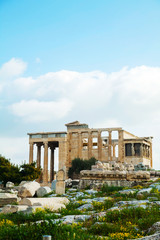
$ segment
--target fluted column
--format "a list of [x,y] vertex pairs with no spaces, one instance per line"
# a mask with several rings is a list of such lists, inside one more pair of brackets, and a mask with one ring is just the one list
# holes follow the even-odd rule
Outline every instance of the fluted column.
[[124,147],[123,134],[123,130],[119,130],[118,133],[118,161],[123,162],[124,162]]
[[48,142],[44,142],[44,162],[43,177],[43,181],[44,183],[48,183]]
[[78,157],[81,158],[82,158],[82,137],[81,133],[78,133],[78,142],[79,140],[78,147]]
[[109,141],[108,145],[109,143],[108,150],[108,155],[110,162],[112,159],[111,149],[112,143],[112,133],[113,132],[109,131]]
[[147,146],[147,158],[149,158],[149,146]]
[[29,164],[33,163],[33,148],[34,144],[32,143],[30,143],[29,157]]
[[89,160],[92,156],[92,136],[91,132],[89,132],[88,139],[88,158]]
[[101,131],[99,131],[98,134],[98,160],[101,161],[102,157],[102,144]]
[[152,143],[150,143],[150,163],[151,169],[153,167],[152,156]]
[[113,157],[115,157],[115,149],[116,145],[114,143],[113,145]]
[[54,152],[55,148],[53,147],[51,147],[51,151],[50,160],[50,181],[51,183],[53,179],[54,181]]
[[39,167],[40,169],[41,165],[41,145],[37,144],[37,167]]

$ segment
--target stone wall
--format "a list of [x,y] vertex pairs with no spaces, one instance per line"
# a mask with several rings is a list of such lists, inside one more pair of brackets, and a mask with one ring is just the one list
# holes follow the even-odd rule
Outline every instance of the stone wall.
[[79,186],[80,188],[84,188],[88,186],[91,186],[97,188],[101,187],[104,184],[108,184],[110,187],[111,185],[118,186],[130,187],[132,186],[140,184],[138,183],[147,182],[149,179],[150,181],[150,173],[146,171],[136,171],[138,172],[132,171],[107,171],[103,171],[96,170],[98,171],[92,170],[84,170],[80,172],[80,181]]

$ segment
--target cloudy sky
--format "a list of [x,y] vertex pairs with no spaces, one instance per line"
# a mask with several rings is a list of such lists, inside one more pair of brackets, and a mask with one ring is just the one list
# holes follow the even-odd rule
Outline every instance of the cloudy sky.
[[160,26],[160,0],[136,0],[132,1],[124,0],[76,0],[22,0],[0,0],[0,154],[10,158],[12,162],[21,164],[24,160],[28,161],[28,132],[65,130],[64,124],[76,120],[87,123],[92,127],[121,127],[139,136],[153,136],[153,156],[154,168],[160,169]]

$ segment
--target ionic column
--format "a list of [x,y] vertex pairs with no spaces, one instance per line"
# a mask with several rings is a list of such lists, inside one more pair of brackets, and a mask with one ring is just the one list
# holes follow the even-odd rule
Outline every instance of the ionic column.
[[118,161],[123,162],[124,162],[124,147],[123,134],[123,130],[119,130],[118,133]]
[[108,145],[109,143],[108,150],[108,157],[111,162],[112,159],[111,149],[112,141],[112,133],[113,132],[109,131],[109,141]]
[[29,157],[29,164],[33,163],[33,149],[34,143],[30,143]]
[[72,161],[71,156],[71,152],[72,148],[71,147],[72,137],[72,133],[68,133],[67,136],[68,134],[68,139],[67,143],[68,149],[68,156],[67,161],[68,159],[67,164],[68,169],[70,166],[71,168],[71,163]]
[[133,157],[135,155],[134,144],[135,143],[131,143],[131,147],[132,155]]
[[98,160],[101,161],[102,157],[102,144],[101,131],[99,131],[98,134]]
[[145,157],[146,156],[145,151],[145,145],[143,143],[143,156]]
[[92,137],[91,132],[87,133],[89,134],[88,137],[88,158],[89,160],[92,156]]
[[115,149],[116,145],[114,143],[113,145],[113,157],[115,157]]
[[144,145],[144,156],[147,157],[146,145]]
[[43,181],[44,183],[48,183],[48,142],[45,142],[44,145],[44,162],[43,177]]
[[55,148],[53,147],[51,147],[51,151],[50,164],[50,181],[51,183],[53,179],[54,181],[54,152]]
[[41,163],[41,145],[37,144],[37,167],[39,167],[40,169]]
[[152,143],[150,143],[150,163],[151,169],[153,167],[152,156]]
[[147,146],[147,158],[149,158],[149,146]]
[[78,139],[79,137],[78,142],[79,140],[78,147],[78,157],[81,158],[82,158],[82,137],[81,133],[78,133]]

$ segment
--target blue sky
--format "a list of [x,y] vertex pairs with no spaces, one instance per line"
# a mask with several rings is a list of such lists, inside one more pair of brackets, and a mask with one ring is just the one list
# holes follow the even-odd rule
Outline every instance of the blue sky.
[[[1,0],[0,8],[1,20],[1,64],[12,57],[22,58],[29,63],[28,72],[35,75],[44,73],[50,71],[57,71],[63,69],[82,71],[100,70],[109,72],[117,70],[126,65],[132,67],[146,64],[152,66],[156,66],[160,64],[159,53],[159,46],[160,30],[159,26],[160,18],[160,2],[153,0],[130,1],[118,0],[114,0],[110,1],[106,0],[81,0],[77,1],[73,0],[65,1],[45,0],[22,0]],[[41,59],[43,66],[37,66],[34,59],[38,57]]]
[[[64,123],[77,120],[89,123],[90,127],[99,127],[120,126],[140,136],[154,136],[154,167],[159,168],[160,142],[159,134],[160,127],[159,112],[160,93],[160,0],[136,0],[132,1],[124,0],[80,0],[76,1],[70,0],[45,0],[0,0],[0,108],[1,124],[0,128],[1,138],[5,139],[1,145],[1,152],[15,162],[19,162],[24,159],[28,160],[28,140],[26,136],[26,132],[65,130]],[[20,150],[16,145],[21,144]]]

